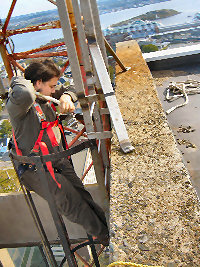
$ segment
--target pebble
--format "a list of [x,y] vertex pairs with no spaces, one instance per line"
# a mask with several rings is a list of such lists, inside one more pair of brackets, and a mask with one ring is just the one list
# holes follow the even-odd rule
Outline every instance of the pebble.
[[146,235],[140,235],[142,236],[138,236],[138,241],[141,243],[146,243],[148,240],[148,236]]
[[139,249],[143,251],[149,251],[150,249],[145,245],[141,243],[139,243],[138,246]]
[[134,230],[134,226],[127,226],[126,229],[127,231],[131,231]]
[[155,222],[155,219],[149,219],[149,226],[154,226]]
[[131,188],[133,187],[133,183],[131,181],[129,184],[128,182],[128,187]]
[[113,237],[115,236],[115,232],[112,228],[110,231],[110,236]]
[[123,244],[125,247],[129,247],[130,246],[128,242],[125,240],[124,239]]

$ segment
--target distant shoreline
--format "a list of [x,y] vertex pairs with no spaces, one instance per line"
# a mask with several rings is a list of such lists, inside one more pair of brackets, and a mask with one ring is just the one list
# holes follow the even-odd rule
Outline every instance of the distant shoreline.
[[159,19],[161,19],[166,18],[182,13],[172,9],[161,9],[159,10],[151,11],[147,12],[144,14],[134,17],[131,18],[127,20],[119,22],[120,23],[113,24],[109,26],[111,27],[118,27],[123,26],[134,21],[139,20],[146,20],[153,21]]
[[[24,28],[28,26],[33,26],[44,23],[47,23],[54,20],[59,20],[59,17],[57,9],[51,9],[53,10],[49,10],[40,12],[26,14],[13,17],[11,17],[8,28],[10,30],[19,29]],[[147,0],[136,0],[132,2],[125,2],[122,0],[118,0],[117,5],[111,0],[106,0],[106,5],[104,1],[98,3],[99,15],[103,15],[128,9],[133,8],[137,8],[145,6],[148,6],[149,4]],[[170,1],[168,0],[152,0],[150,4],[160,3]],[[4,24],[5,18],[1,20]]]

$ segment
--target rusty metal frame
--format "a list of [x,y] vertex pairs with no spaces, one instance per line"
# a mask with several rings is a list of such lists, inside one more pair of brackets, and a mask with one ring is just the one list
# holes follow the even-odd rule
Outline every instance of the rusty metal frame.
[[[47,50],[52,48],[59,47],[65,45],[65,43],[64,42],[60,42],[56,44],[48,45],[40,48],[34,49],[28,51],[17,53],[9,53],[7,47],[8,42],[9,44],[9,40],[8,38],[14,35],[32,32],[35,32],[44,30],[61,28],[60,21],[58,20],[54,21],[50,21],[50,22],[23,28],[22,29],[8,30],[8,25],[12,15],[17,0],[13,0],[6,19],[4,24],[1,30],[0,31],[0,52],[10,81],[14,74],[13,71],[13,66],[15,69],[15,67],[19,68],[22,72],[24,72],[24,68],[17,62],[17,60],[29,58],[53,57],[56,56],[63,56],[67,57],[68,56],[67,51],[53,52],[41,53],[41,51]],[[67,60],[61,71],[63,73],[69,64],[68,60]],[[73,29],[74,34],[76,32],[75,25]]]

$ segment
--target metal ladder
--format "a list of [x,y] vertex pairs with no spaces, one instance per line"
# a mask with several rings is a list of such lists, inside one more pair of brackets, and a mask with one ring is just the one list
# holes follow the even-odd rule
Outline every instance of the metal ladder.
[[[46,196],[46,199],[48,203],[52,217],[54,222],[62,245],[65,255],[60,265],[62,267],[67,259],[68,267],[74,267],[78,266],[77,261],[75,257],[77,254],[77,250],[88,245],[90,246],[93,258],[93,261],[96,267],[100,267],[97,253],[94,244],[98,244],[100,242],[92,240],[94,239],[88,233],[87,235],[88,239],[73,247],[71,246],[67,230],[62,217],[59,213],[56,206],[54,199],[50,191],[46,174],[44,167],[45,162],[55,160],[55,158],[58,160],[64,157],[70,156],[81,151],[85,148],[89,148],[92,150],[96,145],[94,140],[88,140],[81,144],[59,153],[51,155],[41,156],[19,156],[11,152],[10,153],[10,157],[14,167],[27,203],[37,229],[40,235],[42,244],[42,252],[44,248],[45,261],[47,266],[57,267],[58,265],[53,254],[48,238],[46,234],[35,205],[30,192],[23,184],[20,177],[19,177],[15,162],[16,160],[21,163],[35,164],[37,171],[38,169],[39,176],[41,183],[42,188]],[[79,255],[78,255],[86,266],[91,266]]]

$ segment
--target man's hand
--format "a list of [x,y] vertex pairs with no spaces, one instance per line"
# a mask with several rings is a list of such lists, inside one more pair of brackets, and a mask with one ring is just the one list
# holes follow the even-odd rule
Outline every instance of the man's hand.
[[64,94],[60,97],[59,101],[60,99],[60,111],[61,113],[74,112],[75,108],[74,103],[73,103],[70,95]]

